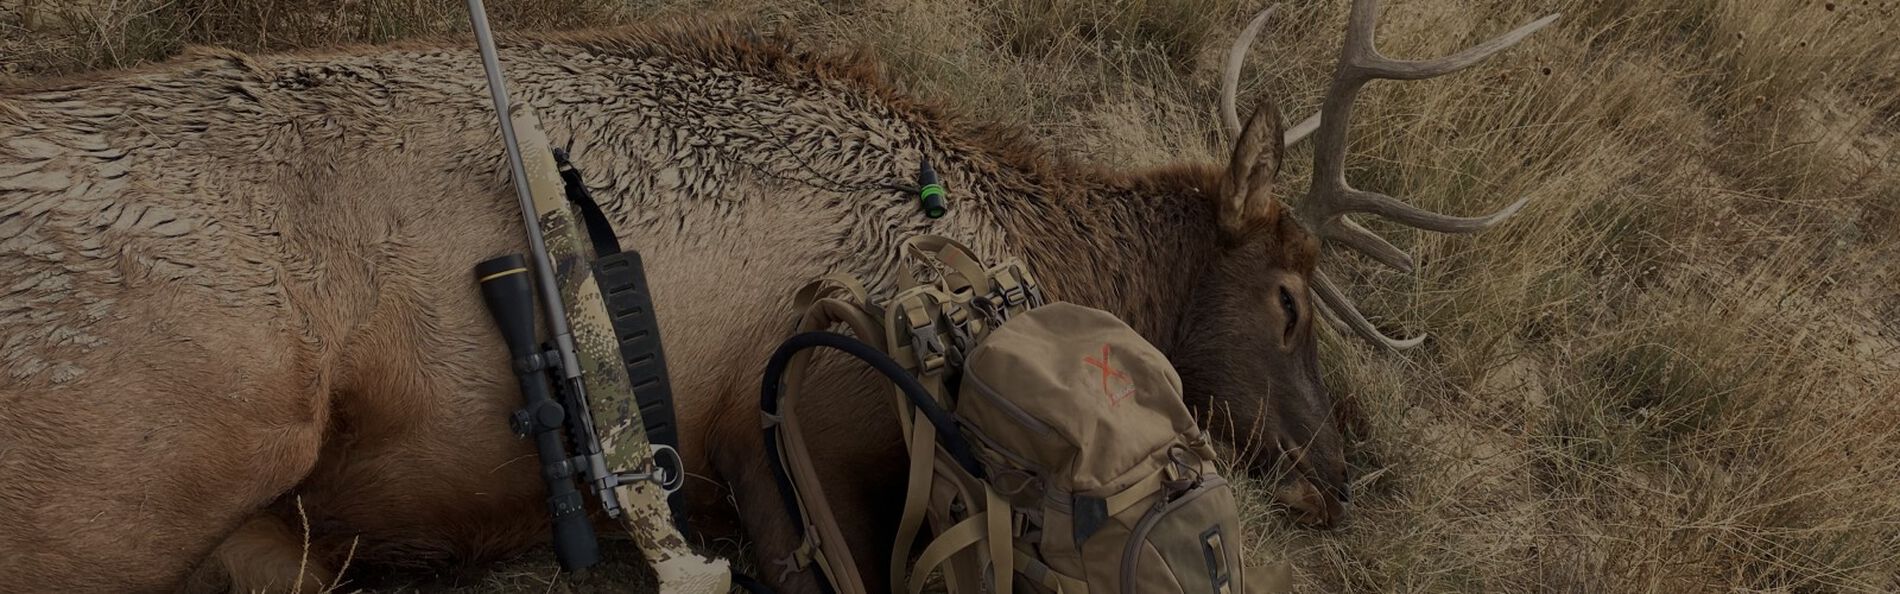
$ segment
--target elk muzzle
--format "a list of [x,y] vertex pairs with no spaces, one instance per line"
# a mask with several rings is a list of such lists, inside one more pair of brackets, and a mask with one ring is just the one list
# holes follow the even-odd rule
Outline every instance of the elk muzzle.
[[1350,512],[1350,501],[1343,491],[1336,497],[1330,489],[1318,487],[1305,477],[1295,475],[1290,477],[1274,490],[1275,499],[1294,511],[1294,520],[1301,525],[1316,528],[1331,528],[1343,525],[1348,519]]
[[1321,529],[1341,526],[1347,521],[1350,513],[1350,488],[1342,459],[1335,465],[1330,463],[1319,453],[1305,447],[1288,447],[1283,445],[1280,459],[1283,478],[1273,490],[1275,500],[1288,507],[1294,514],[1294,520],[1300,525]]

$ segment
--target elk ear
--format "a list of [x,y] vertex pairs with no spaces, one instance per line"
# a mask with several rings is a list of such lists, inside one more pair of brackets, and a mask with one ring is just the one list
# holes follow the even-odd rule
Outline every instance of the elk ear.
[[1283,124],[1280,112],[1272,101],[1263,101],[1249,118],[1235,144],[1221,196],[1221,222],[1223,229],[1231,233],[1242,232],[1257,222],[1268,220],[1278,207],[1272,195],[1272,186],[1282,162],[1283,152],[1282,136]]

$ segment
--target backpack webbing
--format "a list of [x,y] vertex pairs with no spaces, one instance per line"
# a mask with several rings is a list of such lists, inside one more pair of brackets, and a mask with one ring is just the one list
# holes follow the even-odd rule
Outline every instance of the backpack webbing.
[[[937,415],[950,405],[953,377],[963,358],[997,324],[1044,301],[1025,265],[1014,260],[986,269],[968,248],[948,238],[927,235],[910,238],[899,247],[905,269],[897,275],[897,292],[881,308],[854,277],[830,275],[800,289],[794,303],[802,313],[793,340],[784,345],[769,364],[762,399],[767,446],[777,463],[775,471],[788,511],[804,534],[804,543],[779,565],[788,573],[817,564],[826,590],[848,594],[867,593],[820,483],[800,429],[794,403],[814,346],[837,348],[870,364],[893,381],[897,412],[910,460],[905,499],[890,563],[892,592],[918,592],[938,565],[950,564],[944,576],[953,593],[979,587],[987,563],[990,576],[1001,576],[992,591],[1009,594],[1015,566],[1034,562],[1013,549],[1010,508],[987,484],[956,427]],[[965,518],[930,517],[932,495],[983,498],[982,512]],[[909,567],[912,546],[927,519],[938,533]],[[956,556],[976,543],[988,543],[980,556]],[[849,329],[850,337],[825,331],[840,326]],[[954,485],[955,493],[936,493],[940,485]],[[919,271],[934,281],[919,281]]]

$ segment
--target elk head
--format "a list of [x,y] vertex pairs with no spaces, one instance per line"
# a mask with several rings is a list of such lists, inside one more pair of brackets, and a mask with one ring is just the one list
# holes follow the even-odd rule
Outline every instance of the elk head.
[[[1374,48],[1376,0],[1354,0],[1343,48],[1320,113],[1285,131],[1277,108],[1266,100],[1242,126],[1235,107],[1241,59],[1274,8],[1256,16],[1229,50],[1224,70],[1222,111],[1228,127],[1238,133],[1221,185],[1218,205],[1222,253],[1196,289],[1177,363],[1188,391],[1221,416],[1243,451],[1251,468],[1278,478],[1275,497],[1299,513],[1302,523],[1327,526],[1344,518],[1350,491],[1341,434],[1333,418],[1335,402],[1321,380],[1313,320],[1321,316],[1342,333],[1350,332],[1386,348],[1403,349],[1419,345],[1425,336],[1400,339],[1387,336],[1366,319],[1316,264],[1325,248],[1348,248],[1405,271],[1414,268],[1410,256],[1348,218],[1355,214],[1379,215],[1418,228],[1447,233],[1471,233],[1504,220],[1523,206],[1528,197],[1487,216],[1454,217],[1412,207],[1387,195],[1352,188],[1345,179],[1346,135],[1356,94],[1365,83],[1375,79],[1416,80],[1448,74],[1476,64],[1556,20],[1554,14],[1456,54],[1435,60],[1409,61],[1386,58]],[[1313,176],[1305,198],[1292,209],[1275,200],[1275,179],[1284,149],[1316,130]]]

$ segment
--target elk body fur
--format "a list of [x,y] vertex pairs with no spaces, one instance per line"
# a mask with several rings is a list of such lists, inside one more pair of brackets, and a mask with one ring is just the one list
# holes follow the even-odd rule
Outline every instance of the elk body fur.
[[[296,548],[297,503],[307,512],[317,561],[332,560],[353,540],[357,562],[480,561],[540,543],[544,522],[531,452],[503,423],[519,397],[469,271],[476,261],[524,248],[493,118],[473,49],[455,43],[262,58],[219,52],[147,69],[0,93],[0,468],[0,582],[33,589],[166,589],[204,560],[251,587],[269,585],[270,541]],[[866,62],[823,59],[709,26],[511,39],[502,54],[514,96],[537,110],[551,139],[570,150],[627,244],[645,254],[674,375],[684,451],[693,474],[732,484],[749,533],[770,551],[792,539],[762,467],[754,395],[762,362],[789,326],[793,288],[832,271],[886,278],[895,241],[925,230],[957,236],[984,252],[1024,254],[1058,297],[1115,311],[1165,347],[1173,341],[1200,270],[1191,263],[1212,261],[1218,168],[1196,166],[1128,176],[1053,160],[1004,130],[966,126],[893,92]],[[873,492],[902,487],[895,428],[876,384],[840,379],[828,410],[806,414],[821,458],[855,463],[831,491],[875,510]],[[950,215],[932,223],[904,195],[888,190],[827,191],[819,186],[903,179],[926,151],[956,194]],[[701,515],[722,515],[720,486],[693,480]]]
[[[30,590],[164,590],[175,586],[290,589],[332,583],[341,556],[372,566],[480,562],[540,544],[547,528],[532,452],[503,422],[519,401],[503,349],[478,299],[472,265],[526,247],[476,53],[464,42],[262,57],[216,52],[158,67],[0,92],[0,527],[0,586]],[[1458,220],[1346,187],[1340,165],[1353,92],[1369,78],[1423,78],[1469,66],[1550,22],[1548,18],[1444,60],[1383,63],[1372,47],[1373,0],[1355,0],[1345,51],[1321,117],[1287,132],[1271,100],[1238,122],[1230,161],[1123,173],[1051,157],[1009,129],[967,124],[895,91],[865,59],[818,57],[721,23],[508,39],[501,54],[516,101],[534,106],[549,138],[570,152],[625,243],[643,253],[667,350],[695,518],[749,536],[766,580],[790,591],[812,591],[811,574],[777,570],[796,544],[764,455],[754,393],[765,360],[792,325],[795,288],[838,271],[891,285],[898,241],[923,231],[952,236],[987,254],[1024,257],[1052,297],[1102,309],[1125,319],[1178,367],[1188,404],[1230,429],[1246,460],[1286,468],[1274,493],[1312,523],[1337,521],[1349,500],[1342,442],[1318,365],[1314,320],[1324,310],[1344,329],[1395,347],[1317,273],[1322,238],[1352,249],[1388,247],[1342,215],[1373,213],[1442,232],[1471,232],[1510,214]],[[887,388],[860,369],[820,360],[799,415],[834,509],[856,510],[845,533],[867,583],[883,583],[905,463]],[[1284,144],[1316,127],[1323,173],[1302,212],[1280,205],[1276,180]],[[927,220],[898,184],[927,156],[954,192],[948,216]],[[1224,103],[1233,106],[1237,61],[1265,12],[1229,52]]]

